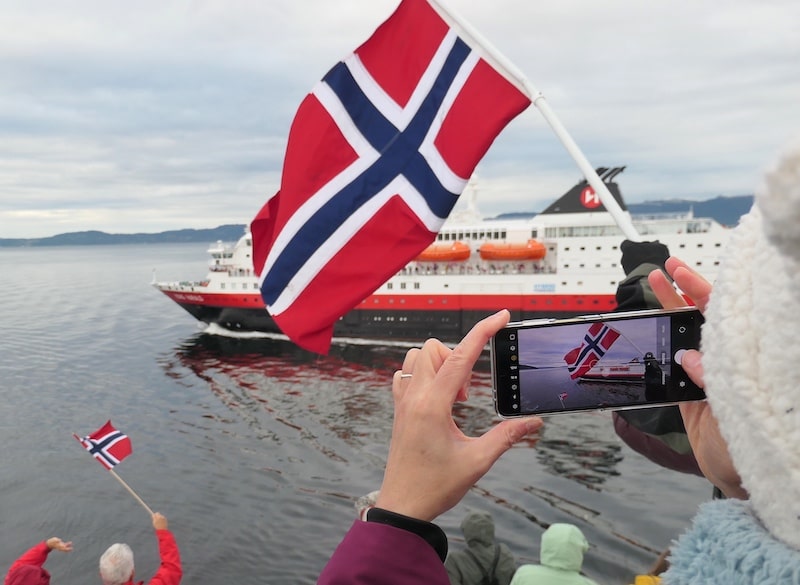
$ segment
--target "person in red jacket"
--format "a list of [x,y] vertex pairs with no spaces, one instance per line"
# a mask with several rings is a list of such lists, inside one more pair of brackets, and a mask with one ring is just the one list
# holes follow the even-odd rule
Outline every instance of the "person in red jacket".
[[[161,562],[158,570],[147,585],[177,585],[181,582],[182,572],[179,550],[173,535],[168,529],[168,523],[166,517],[156,511],[151,518],[158,542]],[[110,546],[101,557],[99,563],[100,576],[104,585],[134,585],[134,574],[135,576],[133,553],[130,547],[123,543],[117,543]],[[144,581],[139,581],[137,585],[142,585]]]
[[69,552],[73,551],[71,542],[65,542],[57,537],[53,537],[39,543],[27,551],[14,562],[5,578],[4,585],[50,585],[50,574],[43,566],[51,550],[58,550],[64,552]]

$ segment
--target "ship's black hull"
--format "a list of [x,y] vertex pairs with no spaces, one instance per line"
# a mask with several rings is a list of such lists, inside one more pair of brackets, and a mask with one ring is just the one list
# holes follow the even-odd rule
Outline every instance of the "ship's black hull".
[[[486,311],[453,310],[403,311],[372,311],[364,309],[357,309],[349,312],[338,320],[334,327],[334,337],[377,339],[420,342],[430,337],[434,337],[444,341],[457,342],[471,329],[474,324],[491,313]],[[233,332],[249,332],[282,333],[266,310],[225,307],[216,307],[194,304],[180,304],[183,308],[199,321],[209,324],[215,324]],[[527,319],[573,317],[576,312],[560,311],[513,311],[511,319],[515,321]]]

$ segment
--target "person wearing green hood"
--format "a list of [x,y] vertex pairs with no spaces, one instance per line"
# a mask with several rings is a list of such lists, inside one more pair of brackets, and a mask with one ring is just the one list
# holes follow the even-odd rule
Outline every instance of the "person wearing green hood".
[[494,521],[489,513],[482,511],[470,511],[462,521],[461,527],[467,546],[465,550],[452,552],[446,557],[445,565],[451,585],[509,585],[516,567],[513,555],[507,545],[496,543]]
[[596,582],[580,574],[583,561],[584,553],[589,549],[589,544],[581,530],[575,525],[564,523],[554,523],[541,535],[540,556],[541,564],[537,565],[531,564],[522,565],[517,570],[510,585],[597,585]]

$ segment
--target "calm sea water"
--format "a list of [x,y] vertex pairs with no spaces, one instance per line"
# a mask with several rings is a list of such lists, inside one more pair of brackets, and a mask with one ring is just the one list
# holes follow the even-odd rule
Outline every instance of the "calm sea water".
[[[132,438],[134,452],[116,470],[153,509],[166,514],[178,541],[184,564],[184,582],[202,585],[312,583],[355,516],[354,499],[379,487],[391,428],[391,377],[408,348],[380,343],[336,343],[328,357],[312,355],[281,339],[236,339],[205,333],[189,315],[149,285],[154,268],[162,280],[200,279],[206,272],[206,245],[175,245],[0,249],[0,381],[1,387],[0,562],[3,572],[24,549],[53,534],[75,542],[73,554],[52,553],[46,565],[58,585],[97,583],[97,559],[109,544],[123,540],[135,549],[138,578],[149,579],[157,565],[157,551],[148,514],[70,435],[91,433],[108,419]],[[462,545],[459,523],[468,509],[481,508],[494,514],[499,539],[507,543],[521,563],[537,561],[539,536],[547,524],[559,521],[579,524],[592,544],[583,569],[600,584],[626,584],[685,528],[698,503],[709,498],[712,490],[705,480],[664,470],[631,451],[615,435],[608,412],[551,417],[536,448],[526,444],[509,451],[457,508],[439,518],[454,548]],[[474,376],[470,404],[457,407],[456,418],[466,433],[479,434],[495,423],[485,358]]]

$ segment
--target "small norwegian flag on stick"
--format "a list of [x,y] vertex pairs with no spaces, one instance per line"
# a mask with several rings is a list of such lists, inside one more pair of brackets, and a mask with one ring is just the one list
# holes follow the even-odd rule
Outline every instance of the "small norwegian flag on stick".
[[115,428],[109,420],[98,430],[82,438],[73,432],[75,439],[83,445],[92,456],[112,474],[125,488],[152,516],[153,512],[131,487],[115,472],[113,468],[132,453],[132,445],[129,437]]

